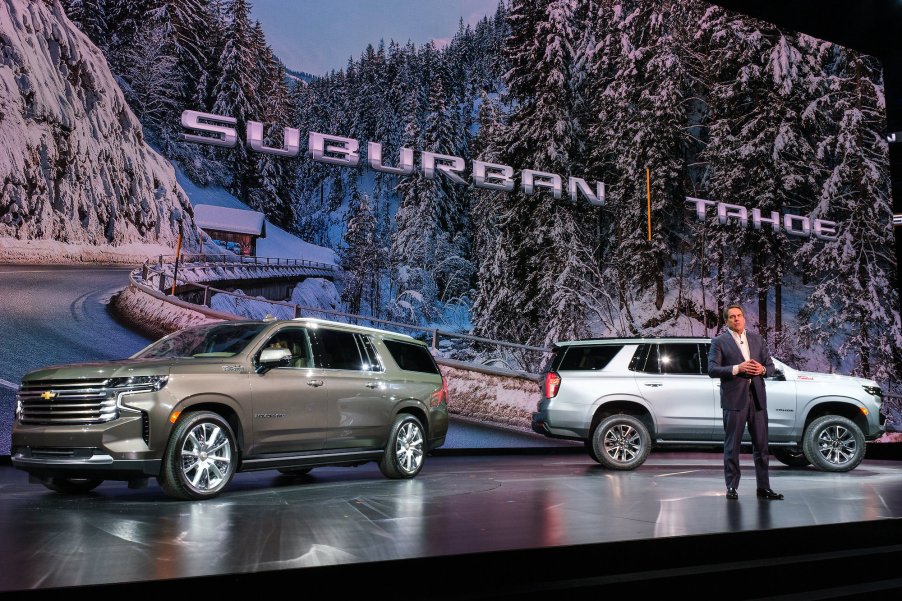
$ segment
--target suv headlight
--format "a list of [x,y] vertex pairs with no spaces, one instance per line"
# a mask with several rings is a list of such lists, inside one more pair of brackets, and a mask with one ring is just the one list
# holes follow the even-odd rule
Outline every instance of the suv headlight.
[[168,380],[168,375],[156,375],[152,376],[137,376],[108,379],[107,387],[111,389],[124,389],[130,392],[146,392],[157,391],[163,388]]
[[21,398],[19,393],[17,391],[15,398],[15,406],[14,421],[18,421],[22,414],[23,408]]

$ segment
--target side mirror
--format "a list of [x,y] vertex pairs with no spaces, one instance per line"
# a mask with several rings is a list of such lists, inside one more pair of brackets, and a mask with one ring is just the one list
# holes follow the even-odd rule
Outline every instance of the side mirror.
[[269,370],[277,367],[290,365],[292,354],[289,349],[275,348],[277,349],[264,349],[260,354],[258,361],[257,373],[264,373]]
[[777,381],[784,381],[786,380],[784,372],[781,370],[777,369],[774,374],[774,375],[769,378],[770,379]]

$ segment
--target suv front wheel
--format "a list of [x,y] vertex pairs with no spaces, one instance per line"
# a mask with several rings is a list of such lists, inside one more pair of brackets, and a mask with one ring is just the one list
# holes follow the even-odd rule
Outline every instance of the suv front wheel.
[[859,427],[853,422],[845,417],[834,415],[826,415],[816,419],[809,424],[804,433],[803,446],[805,456],[816,467],[823,471],[836,472],[847,472],[858,466],[864,458],[866,449],[864,436]]
[[648,430],[641,420],[631,415],[623,414],[615,414],[601,421],[594,431],[591,440],[592,447],[589,454],[606,468],[617,470],[632,470],[643,464],[651,450],[651,439]]
[[231,480],[236,470],[237,454],[234,434],[228,423],[217,413],[201,411],[183,416],[173,430],[163,460],[160,479],[160,485],[165,493],[176,498],[188,500],[213,498],[221,493]]

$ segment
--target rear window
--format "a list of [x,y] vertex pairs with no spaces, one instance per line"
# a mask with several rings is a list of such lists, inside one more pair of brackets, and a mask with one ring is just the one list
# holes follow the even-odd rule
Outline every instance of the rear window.
[[614,356],[616,356],[623,347],[622,345],[605,345],[601,346],[570,346],[559,349],[556,356],[551,365],[553,369],[560,371],[591,370],[599,370],[605,368]]
[[408,343],[395,340],[384,339],[383,341],[395,361],[402,370],[436,374],[440,374],[439,369],[430,353],[426,347],[421,345]]

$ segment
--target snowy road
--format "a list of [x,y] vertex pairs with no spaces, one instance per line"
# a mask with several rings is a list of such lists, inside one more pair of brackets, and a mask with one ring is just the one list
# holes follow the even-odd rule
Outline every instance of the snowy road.
[[51,364],[123,358],[135,353],[151,342],[148,338],[132,332],[118,323],[106,309],[111,296],[126,285],[130,269],[126,267],[22,266],[2,265],[0,269],[0,338],[0,379],[16,383],[26,371]]
[[120,325],[106,309],[109,298],[126,285],[130,267],[0,265],[0,455],[9,455],[9,434],[13,415],[15,390],[23,374],[30,370],[53,364],[128,357],[150,343],[149,339]]

